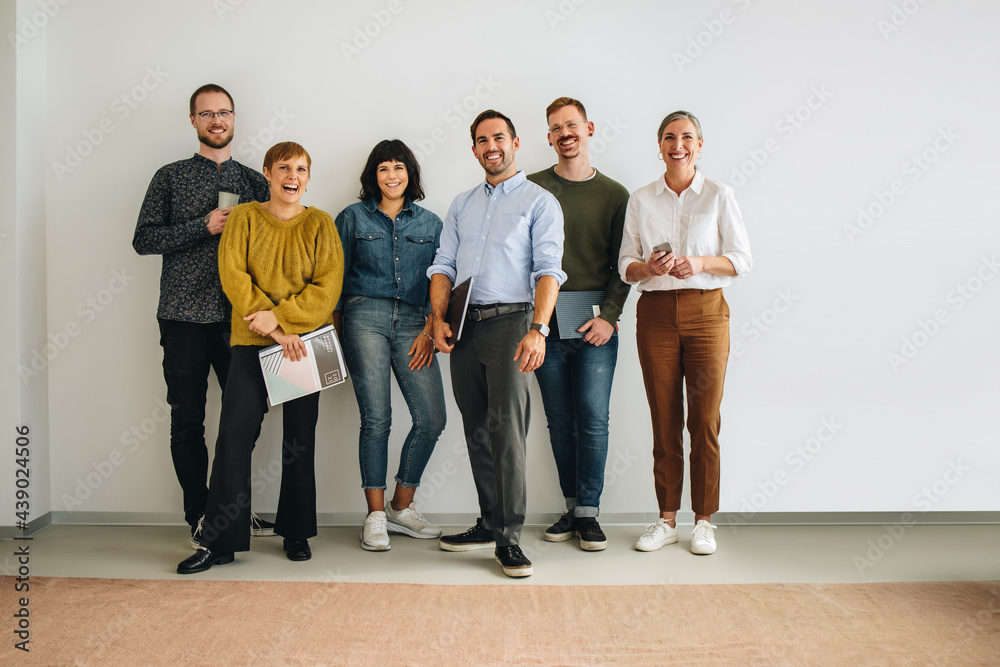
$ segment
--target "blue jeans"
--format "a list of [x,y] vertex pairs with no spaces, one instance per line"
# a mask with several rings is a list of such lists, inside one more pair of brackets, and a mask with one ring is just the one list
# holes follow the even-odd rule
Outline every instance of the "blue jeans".
[[569,509],[575,509],[575,515],[596,517],[603,489],[609,438],[609,404],[618,350],[618,335],[613,335],[605,345],[595,346],[578,339],[555,339],[547,341],[545,361],[535,372],[542,399],[561,488]]
[[395,480],[402,486],[418,487],[423,472],[446,422],[444,393],[438,361],[417,371],[411,371],[408,366],[411,358],[407,353],[427,321],[421,308],[393,299],[349,295],[344,301],[343,316],[343,351],[358,403],[361,421],[359,451],[362,485],[366,489],[385,489],[388,461],[388,443],[392,418],[390,368],[402,392],[412,419],[412,425],[405,439]]

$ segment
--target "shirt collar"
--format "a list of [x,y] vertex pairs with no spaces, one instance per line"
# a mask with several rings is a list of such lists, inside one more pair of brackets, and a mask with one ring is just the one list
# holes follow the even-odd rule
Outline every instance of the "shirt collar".
[[[525,182],[527,177],[523,170],[519,170],[515,175],[505,180],[499,184],[504,194],[508,194]],[[489,184],[489,182],[484,179],[485,190],[488,194],[492,194],[494,187]]]
[[[381,211],[378,207],[378,201],[373,197],[363,202],[363,205],[370,214],[373,214],[377,211]],[[409,212],[412,216],[413,212],[412,207],[414,202],[408,197],[404,197],[404,205],[400,212]]]
[[233,158],[231,156],[227,160],[220,164],[217,163],[213,160],[199,154],[200,153],[195,153],[192,159],[195,159],[211,165],[215,168],[220,169],[232,162],[233,162]]
[[[702,172],[696,166],[696,173],[688,189],[693,191],[696,195],[701,193],[704,184],[705,178]],[[668,189],[667,188],[665,180],[665,176],[661,176],[656,182],[656,187],[655,192],[658,196]]]

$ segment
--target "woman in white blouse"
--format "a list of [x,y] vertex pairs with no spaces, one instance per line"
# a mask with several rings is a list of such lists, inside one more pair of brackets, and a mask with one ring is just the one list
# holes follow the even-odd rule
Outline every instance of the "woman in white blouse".
[[695,166],[703,144],[701,124],[690,112],[676,111],[662,120],[657,135],[661,158],[667,167],[663,176],[634,192],[628,202],[619,262],[619,273],[641,293],[637,306],[637,346],[653,425],[654,482],[661,517],[636,541],[636,550],[653,551],[679,540],[674,518],[680,506],[684,475],[683,432],[684,425],[683,384],[687,386],[688,426],[691,442],[690,473],[692,506],[696,521],[691,541],[691,552],[706,555],[717,549],[710,515],[718,510],[720,408],[729,349],[729,309],[721,290],[753,267],[747,235],[732,189],[707,178]]

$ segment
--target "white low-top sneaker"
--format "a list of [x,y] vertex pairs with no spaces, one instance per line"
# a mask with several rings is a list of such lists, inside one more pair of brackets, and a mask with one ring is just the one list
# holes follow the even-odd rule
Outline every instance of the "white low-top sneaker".
[[648,552],[655,551],[668,544],[674,543],[678,541],[678,533],[675,527],[669,526],[665,520],[661,518],[657,522],[646,527],[646,531],[638,539],[635,545],[636,550]]
[[698,520],[692,533],[691,544],[691,553],[698,555],[709,555],[715,553],[717,545],[714,535],[714,529],[717,527],[704,520]]
[[385,503],[385,515],[387,519],[387,529],[391,532],[404,534],[419,539],[432,539],[440,537],[443,530],[438,526],[427,521],[412,502],[408,507],[398,511],[393,509],[390,502]]
[[385,512],[379,511],[374,511],[367,516],[360,536],[362,549],[370,551],[386,551],[390,549],[390,543],[387,528],[386,516]]

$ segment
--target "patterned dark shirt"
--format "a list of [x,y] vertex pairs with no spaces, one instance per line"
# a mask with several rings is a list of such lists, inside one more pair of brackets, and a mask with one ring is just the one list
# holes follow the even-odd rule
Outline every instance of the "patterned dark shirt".
[[206,216],[217,207],[220,188],[240,193],[240,203],[255,201],[265,202],[269,199],[269,186],[262,174],[231,159],[219,166],[212,160],[196,154],[191,158],[163,166],[153,177],[143,202],[133,240],[133,247],[139,255],[158,254],[163,255],[157,318],[198,323],[229,322],[230,307],[221,287],[218,270],[218,248],[220,235],[213,235],[208,231]]

